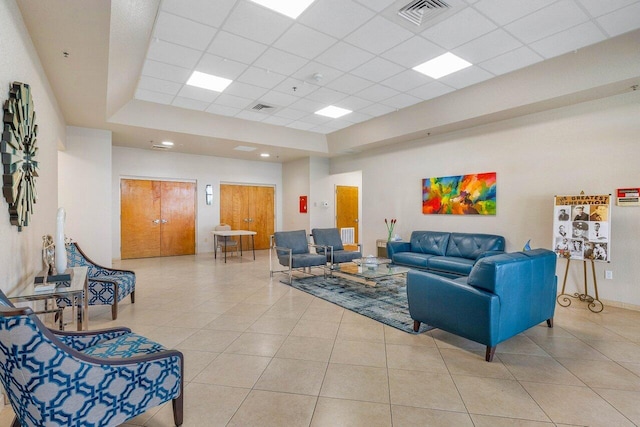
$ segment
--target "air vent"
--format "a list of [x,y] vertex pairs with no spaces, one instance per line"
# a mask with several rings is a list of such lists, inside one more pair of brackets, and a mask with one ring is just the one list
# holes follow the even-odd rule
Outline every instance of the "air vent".
[[451,7],[448,4],[440,0],[414,0],[400,9],[397,14],[417,26],[421,26],[425,22],[446,11]]
[[275,108],[276,107],[268,105],[260,103],[259,103],[250,108],[252,109],[251,110],[263,112],[267,112]]

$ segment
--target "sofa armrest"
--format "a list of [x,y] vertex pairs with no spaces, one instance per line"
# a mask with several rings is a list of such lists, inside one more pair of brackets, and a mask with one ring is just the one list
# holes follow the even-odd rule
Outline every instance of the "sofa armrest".
[[393,254],[401,252],[407,252],[411,251],[411,246],[410,242],[387,241],[387,258],[393,260]]
[[491,251],[487,251],[481,254],[476,258],[475,262],[479,261],[480,259],[495,255],[497,255],[505,253],[504,251],[492,250]]

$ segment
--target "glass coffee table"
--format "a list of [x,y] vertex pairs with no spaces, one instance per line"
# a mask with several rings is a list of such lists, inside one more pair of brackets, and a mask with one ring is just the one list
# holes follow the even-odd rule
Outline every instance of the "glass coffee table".
[[385,258],[375,257],[368,257],[364,258],[356,259],[351,263],[340,264],[338,269],[333,271],[333,274],[339,275],[351,280],[370,286],[376,286],[378,280],[392,276],[405,275],[411,269],[404,267],[390,265],[391,260]]

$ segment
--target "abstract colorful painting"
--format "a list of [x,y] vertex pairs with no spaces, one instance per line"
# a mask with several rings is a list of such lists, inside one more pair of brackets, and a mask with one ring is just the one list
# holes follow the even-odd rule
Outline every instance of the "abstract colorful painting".
[[430,178],[423,179],[422,188],[422,208],[423,214],[481,215],[496,215],[496,172],[485,173],[457,176]]

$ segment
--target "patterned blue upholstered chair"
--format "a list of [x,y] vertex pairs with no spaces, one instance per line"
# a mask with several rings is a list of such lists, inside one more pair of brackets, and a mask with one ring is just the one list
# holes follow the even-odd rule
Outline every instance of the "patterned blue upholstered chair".
[[183,399],[184,363],[182,353],[176,350],[167,350],[160,345],[123,327],[83,332],[63,332],[46,328],[30,308],[16,308],[0,290],[0,379],[16,416],[12,426],[116,426],[156,406],[172,400],[175,424],[179,426],[183,420]]
[[[308,269],[309,274],[312,267],[322,267],[324,277],[326,277],[326,265],[327,259],[324,254],[310,253],[310,247],[314,247],[318,249],[320,245],[310,245],[307,236],[306,230],[275,232],[271,239],[270,252],[270,274],[272,278],[274,272],[284,272],[288,273],[288,283],[292,284],[292,269],[300,269],[304,272]],[[285,266],[286,270],[275,270],[273,265],[274,257],[276,257],[280,265]],[[326,251],[326,247],[321,248]]]
[[[361,251],[349,251],[344,249],[343,243],[340,235],[340,231],[336,228],[321,229],[315,228],[312,231],[312,236],[315,244],[320,245],[320,247],[316,251],[321,254],[326,254],[327,262],[330,263],[331,269],[335,269],[335,264],[349,262],[362,257]],[[328,250],[327,251],[323,250],[325,246]],[[359,243],[358,246],[361,250]]]
[[[131,295],[131,303],[135,303],[135,287],[136,277],[133,271],[109,268],[101,266],[92,261],[80,248],[77,243],[73,242],[66,245],[67,258],[69,267],[88,266],[88,305],[111,305],[112,315],[113,320],[117,320],[118,310],[118,302]],[[69,298],[61,298],[57,300],[58,306],[66,306],[72,304]]]

